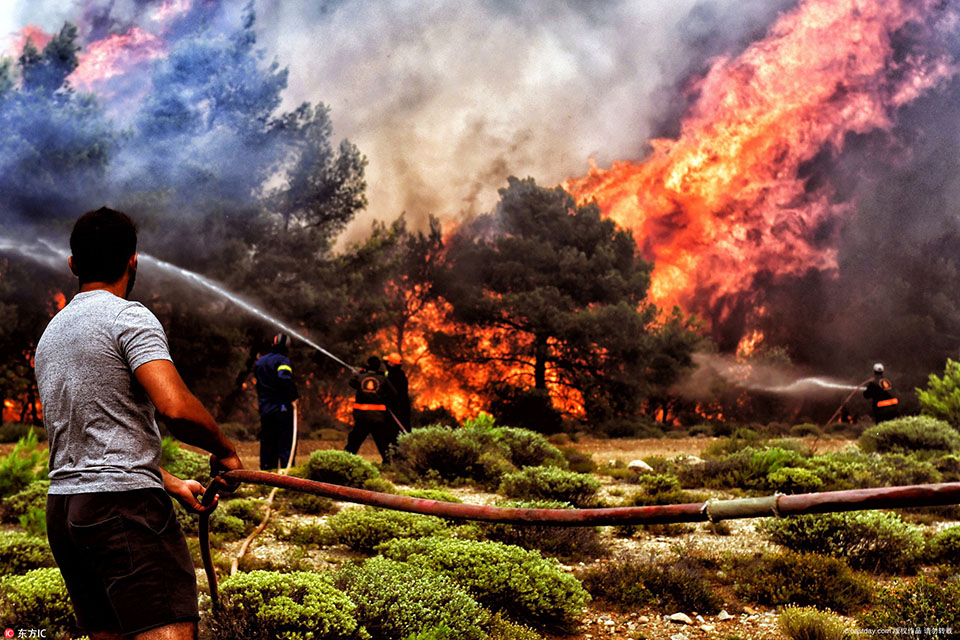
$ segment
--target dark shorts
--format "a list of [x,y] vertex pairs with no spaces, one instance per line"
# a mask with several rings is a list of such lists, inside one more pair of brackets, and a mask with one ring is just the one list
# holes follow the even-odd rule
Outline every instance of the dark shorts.
[[161,489],[141,489],[130,491],[48,496],[46,517],[50,546],[66,583],[79,626],[86,631],[109,631],[133,634],[176,622],[199,620],[196,573],[185,538],[177,522],[170,497]]

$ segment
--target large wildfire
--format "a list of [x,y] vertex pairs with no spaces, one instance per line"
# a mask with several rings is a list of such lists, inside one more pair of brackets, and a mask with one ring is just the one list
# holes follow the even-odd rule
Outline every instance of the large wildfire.
[[[764,36],[738,52],[715,58],[685,83],[685,106],[674,135],[649,140],[647,155],[616,161],[610,167],[591,166],[588,175],[568,177],[562,184],[581,203],[596,201],[603,213],[634,233],[644,258],[655,264],[649,299],[664,311],[676,306],[702,317],[713,331],[742,313],[735,352],[746,356],[765,343],[759,321],[774,312],[764,286],[813,272],[832,278],[840,268],[839,235],[856,217],[858,204],[813,170],[819,162],[842,154],[851,137],[894,130],[899,111],[953,80],[959,68],[940,42],[960,24],[956,6],[936,0],[801,0],[775,20]],[[179,16],[217,3],[212,0],[166,0],[138,4],[141,14],[106,31],[98,29],[96,3],[91,2],[79,24],[84,40],[78,66],[68,79],[74,87],[110,98],[124,77],[143,73],[148,64],[169,54]],[[459,327],[443,324],[442,305],[428,305],[414,318],[399,347],[413,372],[411,390],[421,407],[445,406],[460,418],[474,414],[483,407],[474,392],[494,381],[514,381],[528,386],[533,371],[526,365],[496,363],[448,371],[430,352],[424,335],[430,330],[462,331]],[[582,399],[557,385],[555,372],[548,371],[548,384],[559,406],[572,415],[582,414]],[[11,53],[17,56],[28,39],[40,48],[53,37],[32,24],[16,35]],[[521,339],[492,332],[478,337],[493,355],[505,341]],[[907,33],[911,41],[931,43],[928,49],[900,46]],[[396,350],[396,337],[385,332],[380,341]]]

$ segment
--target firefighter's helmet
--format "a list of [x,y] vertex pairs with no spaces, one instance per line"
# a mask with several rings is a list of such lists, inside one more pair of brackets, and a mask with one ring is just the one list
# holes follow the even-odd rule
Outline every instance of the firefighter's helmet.
[[282,350],[284,351],[288,348],[290,340],[289,336],[283,333],[278,333],[273,337],[272,344],[273,349],[278,350]]
[[874,373],[880,375],[884,374],[884,367],[882,363],[876,363],[873,368]]
[[402,357],[397,353],[391,353],[384,357],[384,361],[390,364],[390,365],[397,366],[402,364]]

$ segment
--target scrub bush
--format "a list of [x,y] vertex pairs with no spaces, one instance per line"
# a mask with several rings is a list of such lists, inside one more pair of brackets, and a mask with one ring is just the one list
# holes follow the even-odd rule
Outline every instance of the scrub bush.
[[952,565],[956,565],[960,564],[960,526],[953,526],[942,531],[937,534],[928,542],[927,549],[927,557],[929,561],[936,563],[944,563]]
[[846,626],[841,618],[833,614],[819,610],[814,607],[801,607],[789,606],[779,610],[778,626],[785,636],[791,640],[842,640],[845,636]]
[[795,468],[804,466],[804,458],[798,451],[781,446],[757,448],[749,446],[718,458],[707,459],[704,463],[683,468],[678,473],[684,487],[698,486],[717,489],[739,488],[766,491],[771,490],[769,475],[785,468]]
[[943,477],[930,462],[918,459],[912,455],[891,453],[875,457],[868,457],[874,484],[873,486],[899,486],[916,484],[939,483]]
[[16,494],[25,489],[33,482],[47,479],[47,468],[48,456],[47,452],[38,449],[38,437],[36,431],[31,430],[27,435],[19,439],[10,454],[0,459],[0,499]]
[[548,500],[568,502],[578,507],[592,506],[596,501],[596,494],[600,487],[600,483],[593,475],[577,473],[553,467],[527,467],[522,470],[505,475],[500,485],[499,492],[509,497],[528,500]]
[[281,490],[278,495],[279,500],[275,500],[274,504],[281,508],[286,512],[295,512],[304,514],[317,515],[331,513],[335,512],[338,508],[336,504],[332,499],[321,496],[293,491]]
[[238,517],[248,523],[258,524],[262,520],[264,513],[263,505],[254,500],[242,499],[233,499],[219,504],[218,509],[223,510],[226,515]]
[[945,581],[938,581],[921,575],[916,581],[899,583],[889,587],[882,588],[877,599],[877,604],[870,611],[859,617],[859,621],[863,627],[876,629],[902,627],[906,625],[912,627],[953,627],[955,632],[960,625],[960,581],[955,577]]
[[928,384],[926,389],[916,389],[918,401],[924,414],[945,421],[956,428],[960,428],[960,363],[948,358],[942,379],[932,373],[928,378]]
[[0,574],[4,575],[13,574],[22,574],[30,570],[45,567],[51,567],[55,565],[53,557],[46,539],[18,531],[0,531]]
[[580,473],[594,473],[598,467],[594,461],[591,454],[586,454],[571,446],[563,446],[560,450],[567,462],[566,466],[569,470]]
[[507,451],[507,459],[517,468],[540,466],[551,466],[563,468],[567,468],[567,461],[560,449],[550,444],[543,435],[530,430],[510,427],[495,427],[490,430],[495,442],[504,446]]
[[212,624],[216,637],[221,640],[348,640],[369,638],[357,619],[357,607],[348,596],[333,586],[328,578],[314,573],[298,572],[283,574],[264,571],[252,571],[227,577],[220,584],[221,613],[215,614]]
[[869,601],[873,586],[866,578],[852,571],[845,561],[827,556],[810,553],[787,552],[765,555],[758,558],[739,558],[733,569],[735,583],[734,590],[740,596],[757,603],[771,605],[823,606],[841,613],[847,613]]
[[458,503],[462,503],[462,501],[454,495],[446,491],[437,489],[417,489],[405,492],[404,495],[415,498],[432,500],[441,502]]
[[[516,525],[485,522],[480,521],[475,524],[482,538],[529,549],[536,549],[548,555],[568,560],[590,560],[607,554],[606,547],[602,542],[597,527],[582,527],[535,525]],[[569,503],[554,501],[511,501],[498,506],[510,508],[537,509],[568,509],[573,507]]]
[[884,422],[866,430],[859,438],[859,445],[865,452],[894,453],[910,454],[915,451],[942,451],[948,453],[960,449],[960,434],[946,422],[929,416],[908,416]]
[[344,451],[328,449],[314,451],[306,464],[306,474],[310,480],[358,488],[362,488],[365,482],[379,478],[381,473],[374,465],[360,456]]
[[65,584],[59,570],[55,568],[39,568],[22,575],[11,575],[0,578],[0,627],[13,628],[27,624],[33,628],[46,629],[49,634],[45,637],[63,640],[77,637],[81,634],[75,625],[74,615]]
[[788,494],[808,493],[818,491],[822,488],[823,482],[815,472],[803,468],[785,467],[771,473],[767,477],[767,483],[772,491],[773,490]]
[[904,522],[898,514],[878,511],[859,512],[796,516],[779,519],[767,519],[757,526],[775,542],[795,551],[818,553],[846,559],[852,568],[886,572],[905,572],[915,568],[924,548],[923,537],[919,529]]
[[0,521],[8,523],[15,523],[19,521],[20,517],[28,514],[35,509],[45,510],[49,485],[49,480],[39,480],[31,483],[22,490],[0,501]]
[[179,478],[196,480],[205,486],[211,481],[210,471],[210,460],[208,456],[186,449],[182,449],[178,442],[167,436],[162,442],[162,449],[161,466],[169,473]]
[[418,538],[430,536],[441,536],[448,533],[447,523],[439,517],[368,507],[344,509],[326,520],[326,527],[329,532],[326,544],[343,544],[356,551],[371,553],[378,544],[397,538]]
[[632,611],[644,606],[654,604],[661,610],[691,610],[707,614],[716,614],[724,604],[707,579],[707,570],[699,563],[687,557],[668,565],[661,565],[635,560],[599,565],[581,575],[585,587],[595,599],[605,602],[623,611]]
[[425,478],[435,478],[447,481],[471,481],[485,486],[497,483],[503,474],[514,469],[508,458],[509,453],[505,445],[496,442],[490,430],[473,428],[452,430],[444,427],[435,426],[415,430],[399,437],[392,462],[402,478],[411,482]]
[[[414,634],[428,633],[425,638],[453,638],[465,640],[482,640],[487,637],[482,627],[489,619],[489,613],[465,590],[448,577],[426,568],[375,556],[360,564],[348,564],[334,575],[333,584],[350,597],[356,606],[356,616],[369,633],[378,640],[399,640]],[[449,629],[449,635],[438,635],[443,628]]]
[[562,570],[554,560],[544,558],[539,552],[495,542],[461,540],[450,538],[395,540],[380,546],[377,550],[388,558],[410,562],[448,575],[494,612],[501,611],[513,619],[539,627],[554,625],[571,625],[577,620],[590,597],[576,578]]

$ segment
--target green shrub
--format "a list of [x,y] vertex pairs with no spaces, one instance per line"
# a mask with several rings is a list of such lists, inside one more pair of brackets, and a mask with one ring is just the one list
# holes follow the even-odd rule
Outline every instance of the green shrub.
[[502,611],[512,618],[536,626],[573,624],[580,616],[589,596],[575,577],[563,571],[554,560],[544,558],[538,552],[496,542],[461,540],[450,538],[395,540],[379,547],[378,551],[389,558],[411,562],[446,574],[469,591],[483,604],[493,611]]
[[846,627],[842,619],[833,614],[819,610],[814,607],[801,607],[789,606],[783,608],[779,611],[778,626],[785,636],[791,640],[841,640],[845,637]]
[[960,448],[960,434],[946,422],[929,416],[908,416],[884,422],[866,430],[859,438],[860,447],[866,452],[893,453],[911,453],[915,451],[936,451],[951,452]]
[[530,430],[510,427],[497,427],[492,430],[493,440],[507,449],[507,458],[512,465],[518,468],[537,466],[554,466],[567,469],[567,461],[561,450],[549,443],[543,435]]
[[73,610],[62,576],[57,568],[39,568],[22,575],[10,575],[0,578],[0,627],[13,628],[28,625],[32,628],[46,629],[48,638],[63,640],[76,637],[80,634],[75,625]]
[[639,477],[638,482],[648,494],[666,493],[678,490],[680,487],[680,481],[674,474],[658,474],[645,474]]
[[460,499],[454,495],[446,491],[437,489],[416,489],[405,492],[404,495],[415,498],[432,500],[441,502],[458,503],[463,503]]
[[0,459],[0,499],[16,494],[25,489],[34,481],[47,479],[47,452],[39,450],[37,432],[32,430],[27,435],[19,439],[10,454]]
[[586,454],[571,446],[563,446],[560,450],[567,462],[566,466],[569,470],[580,473],[594,473],[597,469],[597,464],[595,463],[591,454]]
[[28,436],[33,432],[36,436],[41,441],[46,439],[46,433],[44,429],[28,423],[12,422],[0,423],[0,443],[7,443],[16,442]]
[[827,607],[841,613],[848,613],[868,601],[872,590],[868,580],[852,571],[845,561],[827,556],[810,553],[787,552],[765,555],[758,558],[741,558],[734,567],[735,591],[740,596],[761,604],[815,606]]
[[696,611],[707,614],[716,614],[724,604],[707,579],[707,572],[704,567],[692,559],[682,558],[678,561],[665,566],[636,560],[603,564],[587,571],[581,576],[584,584],[594,598],[607,603],[623,611],[632,611],[644,606],[655,604],[660,609]]
[[301,492],[281,490],[278,497],[282,496],[280,503],[284,506],[284,512],[291,511],[304,514],[317,515],[331,513],[335,512],[338,508],[335,502],[329,498]]
[[391,494],[395,494],[397,490],[394,484],[382,477],[367,479],[363,484],[361,488],[368,491]]
[[704,463],[683,468],[678,472],[683,486],[701,486],[718,489],[740,488],[767,491],[771,490],[769,476],[783,468],[804,466],[804,458],[798,451],[781,446],[757,448],[747,446],[735,452],[716,458],[707,459]]
[[392,463],[403,478],[412,481],[423,478],[433,477],[448,481],[466,480],[485,485],[494,485],[503,474],[514,469],[508,459],[509,453],[504,444],[496,442],[491,430],[471,429],[450,429],[443,427],[435,426],[415,430],[399,437]]
[[945,421],[955,427],[960,427],[960,363],[948,358],[942,379],[932,373],[928,379],[928,385],[926,389],[916,389],[918,401],[924,414]]
[[297,572],[282,574],[264,571],[252,571],[227,577],[220,584],[221,613],[215,615],[213,622],[216,637],[221,640],[328,640],[370,638],[363,631],[357,616],[357,607],[348,596],[333,586],[327,577],[313,573]]
[[822,430],[818,425],[810,423],[804,423],[800,424],[794,425],[789,429],[789,434],[793,437],[814,437],[822,435]]
[[[252,530],[253,525],[245,522],[239,517],[230,515],[224,510],[218,507],[210,514],[209,527],[211,532],[220,534],[231,540],[240,539]],[[174,511],[178,522],[184,533],[197,534],[199,527],[199,516],[189,512],[177,502],[173,501]]]
[[35,509],[45,510],[49,485],[49,480],[41,480],[32,482],[22,490],[0,501],[0,522],[13,523],[19,522],[20,517],[28,514]]
[[930,462],[916,459],[914,456],[905,454],[887,454],[877,457],[868,457],[875,486],[900,486],[918,484],[937,483],[941,481],[941,475]]
[[221,502],[218,507],[218,510],[222,510],[226,515],[234,516],[239,518],[247,523],[259,524],[263,517],[264,513],[264,508],[262,504],[257,501],[243,498],[231,499],[225,502]]
[[874,571],[899,572],[912,570],[916,565],[923,551],[923,538],[919,529],[904,522],[898,514],[878,511],[857,512],[794,516],[781,519],[767,519],[759,525],[773,541],[795,551],[818,553],[846,559],[852,568]]
[[445,521],[437,517],[404,512],[367,507],[345,509],[327,519],[326,526],[330,533],[328,544],[343,544],[354,550],[370,554],[378,544],[397,538],[416,538],[447,534],[447,526]]
[[953,454],[947,454],[930,461],[940,473],[944,482],[955,482],[960,481],[960,456]]
[[312,480],[322,482],[357,488],[361,488],[366,482],[380,477],[380,472],[373,464],[358,455],[344,451],[328,449],[313,451],[307,463],[307,477]]
[[945,581],[937,581],[921,575],[916,581],[899,583],[889,587],[882,588],[874,608],[858,618],[861,626],[874,629],[909,626],[914,627],[934,627],[947,626],[954,627],[954,633],[960,625],[960,582],[955,578]]
[[542,636],[528,627],[515,623],[507,619],[499,613],[492,616],[486,627],[487,637],[488,640],[544,640]]
[[[594,527],[580,527],[537,525],[516,525],[485,522],[475,523],[482,538],[529,549],[536,549],[548,555],[568,560],[591,560],[606,554],[606,548],[600,538],[598,528]],[[510,508],[537,509],[568,509],[573,507],[569,503],[554,501],[511,501],[499,506]]]
[[162,442],[162,450],[161,465],[166,471],[175,476],[184,479],[193,479],[207,487],[211,479],[210,472],[210,457],[190,450],[181,448],[178,442],[167,436]]
[[805,468],[785,467],[768,474],[767,481],[770,489],[787,494],[809,493],[821,490],[823,482],[816,473]]
[[877,461],[871,461],[858,451],[856,452],[837,452],[812,457],[805,462],[804,466],[816,475],[822,482],[821,491],[836,491],[875,486],[877,481],[870,467],[877,467]]
[[956,565],[960,564],[960,525],[945,529],[937,534],[928,542],[927,549],[927,556],[930,561],[936,563],[944,563],[952,565]]
[[467,640],[481,640],[486,637],[483,626],[490,616],[471,595],[453,580],[430,569],[375,556],[360,564],[349,564],[336,573],[333,579],[335,585],[350,597],[356,605],[356,615],[369,633],[378,640],[396,640],[431,630],[435,635],[438,629],[445,627],[451,632],[449,636],[427,635],[428,638],[452,638]]
[[723,438],[712,443],[703,451],[702,455],[706,458],[717,458],[726,456],[740,451],[746,448],[752,448],[761,444],[765,438],[761,434],[754,430],[747,428],[738,428],[730,436]]
[[18,531],[0,531],[0,575],[15,574],[21,574],[33,569],[45,567],[53,567],[55,563],[46,539]]
[[336,543],[330,530],[325,523],[315,522],[299,522],[295,521],[287,527],[281,527],[277,533],[278,539],[288,541],[296,545],[303,547],[314,545],[324,546]]
[[582,474],[552,467],[527,467],[519,471],[505,475],[500,485],[499,492],[509,497],[531,500],[550,500],[568,502],[579,507],[592,506],[596,501],[596,494],[601,485],[593,475]]

